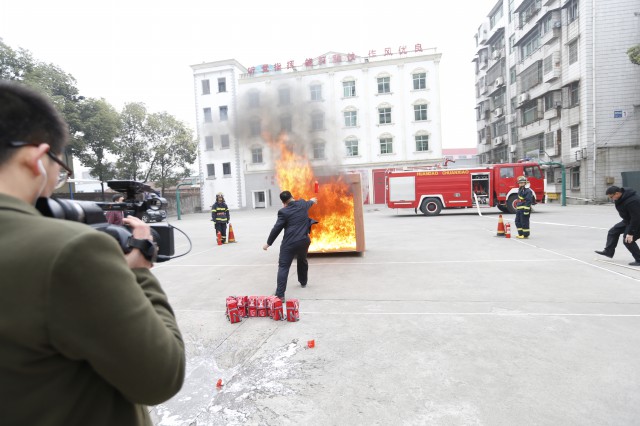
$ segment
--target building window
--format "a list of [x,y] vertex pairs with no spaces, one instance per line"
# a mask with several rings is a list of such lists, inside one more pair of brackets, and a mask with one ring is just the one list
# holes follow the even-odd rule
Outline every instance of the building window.
[[490,29],[494,29],[493,28],[503,16],[503,10],[502,3],[500,3],[500,6],[493,15],[490,16]]
[[261,125],[260,120],[261,119],[257,118],[256,119],[252,119],[249,124],[250,130],[250,136],[254,137],[259,136],[260,136],[261,132]]
[[417,152],[425,152],[429,150],[429,136],[427,135],[416,135],[415,137],[416,149]]
[[324,130],[324,114],[321,112],[317,112],[312,114],[311,118],[312,124],[312,131],[317,131]]
[[414,115],[415,121],[426,121],[427,119],[427,104],[421,104],[419,105],[414,105]]
[[210,151],[214,149],[213,138],[213,136],[205,136],[205,149],[206,151]]
[[545,149],[553,149],[555,146],[555,132],[545,133]]
[[537,100],[533,100],[523,105],[522,124],[527,125],[532,123],[538,120],[538,111]]
[[228,107],[226,106],[220,106],[219,109],[220,121],[227,121],[228,119]]
[[514,66],[510,68],[510,81],[509,79],[510,84],[512,84],[516,83],[517,74],[516,73],[516,67]]
[[509,39],[509,54],[510,54],[514,51],[515,41],[515,35],[511,35]]
[[388,93],[390,93],[390,77],[381,77],[377,79],[378,91],[379,94]]
[[379,124],[390,124],[391,122],[391,108],[389,107],[386,107],[382,108],[378,108],[379,118]]
[[575,167],[571,169],[571,189],[580,189],[580,169],[579,167]]
[[215,165],[210,163],[206,165],[207,169],[207,176],[210,177],[215,177]]
[[259,164],[263,163],[263,161],[262,148],[252,148],[251,152],[252,154],[252,163],[255,164]]
[[289,88],[284,87],[286,88],[280,88],[278,92],[279,96],[279,105],[289,105],[291,100],[290,99],[290,92]]
[[249,107],[252,108],[258,108],[260,105],[260,99],[259,92],[255,91],[249,93]]
[[313,159],[324,159],[325,157],[325,143],[323,142],[315,142],[313,145]]
[[356,127],[357,125],[357,111],[345,111],[344,114],[345,127]]
[[204,117],[204,121],[205,123],[209,123],[212,122],[212,117],[211,108],[205,108],[203,109]]
[[579,137],[579,125],[575,125],[570,127],[570,144],[571,148],[578,148],[580,144]]
[[579,0],[569,0],[568,4],[567,15],[568,22],[570,23],[576,20],[579,16]]
[[415,90],[419,90],[426,89],[426,73],[415,73],[417,74],[413,74],[413,89]]
[[218,92],[226,92],[226,78],[218,78]]
[[579,83],[580,82],[574,82],[569,85],[569,107],[573,107],[576,106],[580,104]]
[[570,43],[568,47],[569,55],[569,64],[572,64],[578,61],[578,40],[576,40],[571,43]]
[[527,36],[525,40],[521,44],[520,55],[520,59],[523,60],[525,59],[535,52],[540,46],[540,37],[537,27],[531,34]]
[[223,134],[220,136],[221,148],[224,149],[228,149],[230,145],[229,141],[230,139],[228,134]]
[[343,83],[343,97],[347,98],[350,97],[354,97],[356,96],[356,92],[355,81],[346,81],[344,82]]
[[380,153],[383,154],[392,154],[393,152],[393,139],[389,137],[385,137],[380,139]]
[[210,94],[210,83],[208,79],[204,79],[206,80],[202,80],[202,95],[206,95]]
[[358,156],[358,140],[356,139],[350,139],[346,141],[345,142],[346,150],[346,154],[349,158],[350,157]]
[[314,101],[322,101],[322,86],[318,84],[316,85],[312,85],[310,86],[310,90],[311,100]]
[[226,176],[230,176],[231,174],[231,163],[229,162],[225,163],[223,163],[223,175]]
[[281,131],[288,132],[292,132],[292,117],[288,115],[280,117],[280,127]]

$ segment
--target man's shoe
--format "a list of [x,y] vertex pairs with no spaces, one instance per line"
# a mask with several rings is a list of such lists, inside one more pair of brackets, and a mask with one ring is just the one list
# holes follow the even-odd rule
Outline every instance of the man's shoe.
[[640,262],[639,261],[635,261],[628,264],[631,266],[640,266]]
[[301,287],[303,288],[307,288],[306,287],[307,284],[302,284],[301,282]]
[[522,235],[517,235],[516,238],[519,239],[525,239],[528,238]]
[[595,253],[602,255],[609,258],[613,258],[613,254],[609,254],[608,252],[604,251],[600,251],[596,250]]

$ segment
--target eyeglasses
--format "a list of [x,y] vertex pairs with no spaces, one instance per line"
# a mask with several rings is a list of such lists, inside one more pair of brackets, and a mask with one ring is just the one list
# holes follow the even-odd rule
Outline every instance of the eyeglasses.
[[[73,171],[62,161],[53,153],[49,150],[47,154],[50,158],[62,168],[58,175],[56,184],[55,188],[57,189],[63,186],[69,178],[73,176]],[[8,146],[16,148],[28,146],[39,146],[39,143],[32,143],[20,141],[11,141]]]

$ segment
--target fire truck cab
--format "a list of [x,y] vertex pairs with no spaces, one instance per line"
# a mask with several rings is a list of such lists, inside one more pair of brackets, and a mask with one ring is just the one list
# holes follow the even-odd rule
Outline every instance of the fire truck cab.
[[544,202],[544,178],[538,163],[522,162],[490,165],[473,168],[389,171],[386,175],[386,199],[388,208],[412,208],[417,213],[418,208],[425,215],[431,216],[439,214],[442,209],[477,207],[497,207],[501,212],[516,213],[518,184],[517,180],[518,176],[526,176],[535,198],[535,202]]

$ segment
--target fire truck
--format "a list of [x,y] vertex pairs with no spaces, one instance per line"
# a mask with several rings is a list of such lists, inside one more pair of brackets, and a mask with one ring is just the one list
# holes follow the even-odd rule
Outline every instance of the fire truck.
[[426,216],[436,216],[444,209],[479,207],[497,207],[501,212],[514,214],[516,210],[518,186],[517,181],[518,176],[526,176],[535,198],[534,202],[544,202],[544,178],[539,164],[531,162],[520,162],[489,165],[470,168],[390,171],[386,173],[386,200],[388,208],[412,208],[417,213],[418,208]]

